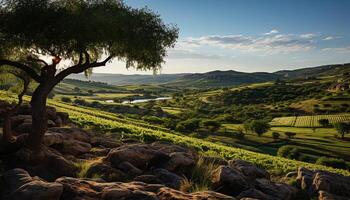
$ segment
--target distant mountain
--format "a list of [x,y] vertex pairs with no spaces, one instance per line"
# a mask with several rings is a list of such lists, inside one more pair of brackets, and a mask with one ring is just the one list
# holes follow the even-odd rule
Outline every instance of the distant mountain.
[[329,76],[336,75],[350,72],[350,63],[345,63],[347,64],[341,64],[327,65],[315,67],[305,68],[293,70],[286,70],[278,71],[274,73],[282,77],[289,78],[305,78],[310,77]]
[[[264,72],[256,72],[252,73],[240,72],[232,70],[224,71],[213,71],[205,73],[170,74],[150,75],[134,75],[112,74],[108,74],[96,73],[91,76],[89,80],[94,81],[107,83],[113,85],[130,85],[134,84],[138,85],[145,84],[155,84],[175,87],[198,88],[223,87],[228,86],[232,86],[244,84],[257,83],[272,81],[278,79],[289,78],[302,78],[326,76],[348,73],[350,72],[350,63],[345,64],[341,64],[329,65],[291,70],[283,70],[272,73]],[[85,76],[81,74],[75,74],[68,77],[72,79],[87,80]]]

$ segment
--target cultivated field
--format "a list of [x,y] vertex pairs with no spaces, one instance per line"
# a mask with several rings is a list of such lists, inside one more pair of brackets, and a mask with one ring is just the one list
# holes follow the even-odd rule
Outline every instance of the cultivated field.
[[301,127],[321,127],[320,123],[319,125],[319,120],[322,119],[328,119],[331,124],[338,122],[349,121],[350,121],[350,113],[343,113],[345,114],[325,115],[319,115],[305,116],[301,116],[283,117],[275,118],[271,121],[271,125],[274,126],[282,126]]

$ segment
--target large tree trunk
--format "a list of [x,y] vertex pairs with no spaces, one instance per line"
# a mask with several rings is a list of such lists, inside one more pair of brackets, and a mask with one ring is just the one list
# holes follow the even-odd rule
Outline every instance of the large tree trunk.
[[32,119],[32,129],[27,141],[27,145],[29,149],[35,150],[39,150],[41,147],[42,142],[43,138],[44,135],[47,130],[47,123],[48,119],[47,115],[46,108],[47,97],[51,89],[47,84],[40,84],[33,93],[31,101]]

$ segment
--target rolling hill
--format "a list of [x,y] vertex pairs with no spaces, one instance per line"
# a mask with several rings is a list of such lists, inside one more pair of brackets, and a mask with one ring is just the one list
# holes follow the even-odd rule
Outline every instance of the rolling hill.
[[[152,75],[134,75],[112,74],[107,74],[99,73],[93,74],[90,78],[91,81],[104,82],[113,85],[127,85],[134,84],[132,85],[153,84],[174,87],[199,88],[209,88],[233,86],[244,84],[259,83],[276,80],[277,79],[287,79],[302,78],[339,75],[350,72],[350,63],[345,64],[337,64],[291,70],[284,70],[271,73],[265,72],[255,72],[251,73],[234,71],[235,70],[221,71],[220,70],[203,73],[168,74]],[[87,80],[83,74],[75,74],[68,77],[72,79]]]

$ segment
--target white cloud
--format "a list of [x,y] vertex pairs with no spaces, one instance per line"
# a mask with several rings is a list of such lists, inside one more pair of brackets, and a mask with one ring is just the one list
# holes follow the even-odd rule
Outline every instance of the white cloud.
[[343,38],[340,36],[328,36],[322,39],[322,40],[326,41],[338,39]]
[[323,51],[331,52],[340,53],[346,53],[344,54],[350,53],[350,46],[348,46],[346,47],[329,48],[325,48],[321,50]]
[[280,32],[276,29],[274,29],[266,33],[263,34],[265,35],[271,35],[279,33]]
[[168,59],[211,59],[211,60],[215,59],[219,59],[223,56],[218,55],[202,53],[192,52],[194,51],[184,50],[175,49],[173,50],[169,50],[168,53]]
[[300,35],[290,34],[286,35],[280,34],[275,35],[268,35],[253,37],[254,36],[232,35],[214,35],[206,36],[195,38],[188,38],[182,42],[186,46],[199,47],[208,46],[212,46],[226,49],[242,51],[243,52],[262,52],[266,54],[286,53],[302,51],[307,51],[314,48],[314,41],[312,40],[315,35],[313,34],[304,34]]

